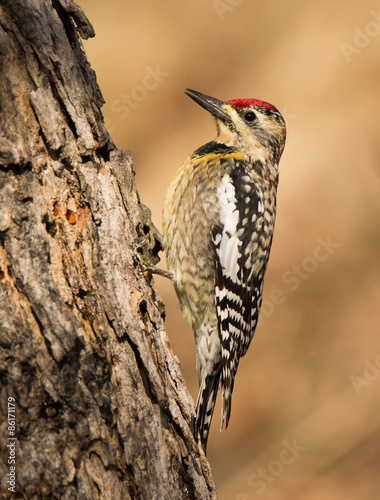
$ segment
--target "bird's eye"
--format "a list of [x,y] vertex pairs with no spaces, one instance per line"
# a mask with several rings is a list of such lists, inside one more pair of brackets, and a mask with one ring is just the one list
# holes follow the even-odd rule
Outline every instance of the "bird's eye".
[[250,111],[251,112],[247,112],[244,116],[244,119],[249,122],[253,122],[256,118],[256,114],[254,112]]

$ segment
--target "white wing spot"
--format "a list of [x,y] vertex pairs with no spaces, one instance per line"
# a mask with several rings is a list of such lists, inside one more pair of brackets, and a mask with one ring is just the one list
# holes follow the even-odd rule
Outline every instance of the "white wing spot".
[[228,301],[233,302],[234,302],[238,305],[242,306],[243,303],[242,302],[241,297],[232,291],[228,290],[226,293]]
[[220,242],[222,238],[222,236],[219,232],[218,235],[217,233],[214,239],[214,243],[215,245],[219,245]]
[[230,355],[229,351],[222,347],[221,352],[222,350],[222,357],[228,359],[229,359]]
[[228,337],[229,339],[229,335],[230,335],[228,331],[224,330],[222,330],[221,335],[222,333],[222,338],[223,340],[227,340]]
[[221,310],[219,316],[221,321],[222,321],[227,318],[229,314],[228,309],[223,309],[225,310]]
[[224,287],[221,291],[217,285],[215,288],[215,293],[220,300],[222,300],[226,295],[227,291]]

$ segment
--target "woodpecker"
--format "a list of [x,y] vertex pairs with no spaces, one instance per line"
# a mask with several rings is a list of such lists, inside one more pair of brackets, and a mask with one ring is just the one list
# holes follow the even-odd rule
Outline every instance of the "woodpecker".
[[274,231],[279,161],[285,145],[286,133],[285,121],[279,111],[267,102],[256,99],[237,99],[223,101],[187,88],[186,94],[214,116],[216,121],[217,137],[195,151],[176,173],[166,192],[163,211],[163,237],[168,267],[184,316],[193,327],[196,344],[196,364],[199,380],[199,391],[196,406],[195,431],[205,450],[219,386],[221,387],[222,406],[221,429],[228,426],[231,410],[231,397],[239,361],[246,353],[256,329],[262,298],[264,274],[266,270]]

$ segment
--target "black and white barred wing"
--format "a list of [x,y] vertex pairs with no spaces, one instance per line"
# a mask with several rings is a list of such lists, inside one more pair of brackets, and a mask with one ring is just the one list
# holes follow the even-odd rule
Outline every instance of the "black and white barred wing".
[[262,283],[258,283],[253,275],[251,265],[247,266],[252,256],[247,256],[246,249],[250,247],[246,238],[252,238],[252,225],[248,224],[247,215],[252,219],[252,204],[258,201],[254,192],[247,196],[247,192],[241,191],[238,177],[225,174],[217,193],[220,206],[220,223],[213,229],[213,242],[215,246],[215,262],[216,270],[215,297],[221,347],[222,363],[221,388],[222,394],[222,420],[221,427],[229,422],[231,407],[231,399],[235,377],[240,357],[246,353],[252,338],[256,326],[261,299]]

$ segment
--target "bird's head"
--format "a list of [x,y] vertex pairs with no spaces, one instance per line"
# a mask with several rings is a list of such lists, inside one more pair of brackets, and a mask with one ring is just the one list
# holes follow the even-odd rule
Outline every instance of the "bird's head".
[[215,117],[218,131],[217,141],[237,149],[249,155],[255,160],[265,163],[269,162],[274,165],[278,164],[284,148],[286,136],[286,128],[284,119],[276,107],[266,102],[256,99],[235,99],[228,101],[222,101],[190,89],[186,89],[186,94],[208,111]]

